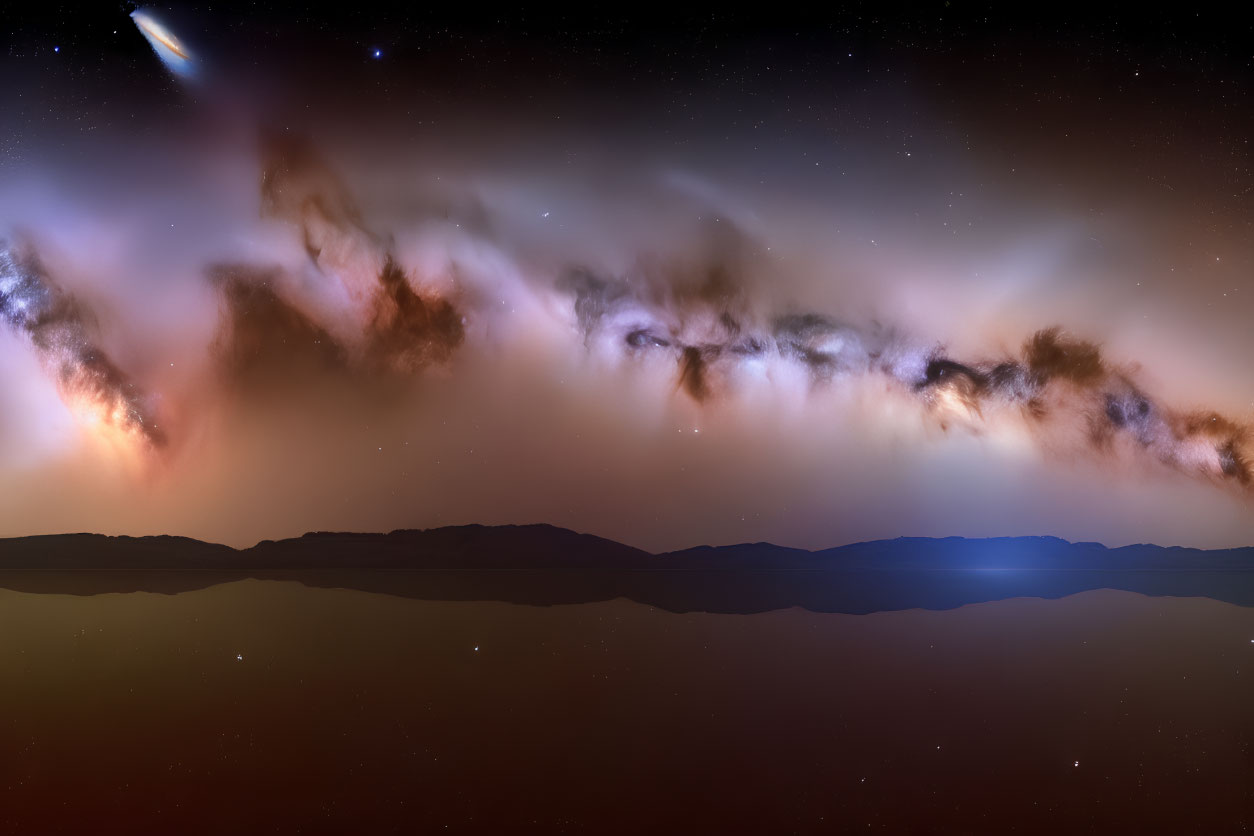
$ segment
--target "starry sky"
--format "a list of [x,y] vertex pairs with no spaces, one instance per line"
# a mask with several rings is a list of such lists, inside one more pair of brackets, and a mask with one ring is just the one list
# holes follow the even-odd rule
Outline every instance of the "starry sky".
[[238,545],[310,531],[547,521],[655,550],[760,539],[809,548],[898,535],[1055,535],[1077,540],[1219,546],[1254,544],[1254,315],[1249,21],[1202,10],[1072,17],[1059,7],[1021,18],[990,4],[934,3],[891,17],[859,4],[809,17],[692,13],[653,17],[587,11],[568,16],[355,6],[316,13],[279,4],[150,6],[104,3],[87,11],[57,4],[12,14],[0,38],[0,537],[75,531],[181,534]]

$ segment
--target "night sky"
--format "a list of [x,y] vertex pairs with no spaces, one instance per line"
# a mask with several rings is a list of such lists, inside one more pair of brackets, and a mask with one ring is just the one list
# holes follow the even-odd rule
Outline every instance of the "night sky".
[[1184,6],[1166,15],[1069,17],[1061,6],[1024,19],[992,6],[939,2],[887,19],[868,5],[795,20],[681,12],[661,17],[467,13],[419,8],[149,7],[106,3],[6,12],[0,52],[0,536],[77,531],[181,534],[238,545],[315,530],[550,522],[652,549],[759,540],[809,548],[897,535],[1056,535],[1076,540],[1222,546],[1254,543],[1254,260],[1250,22]]

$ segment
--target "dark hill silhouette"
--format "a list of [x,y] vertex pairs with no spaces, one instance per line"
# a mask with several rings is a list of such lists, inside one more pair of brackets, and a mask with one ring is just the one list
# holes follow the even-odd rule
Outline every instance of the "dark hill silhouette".
[[1202,596],[1254,607],[1254,548],[1210,550],[1138,545],[1109,549],[1097,543],[1072,543],[1053,537],[898,539],[858,543],[814,552],[762,543],[696,548],[654,555],[616,542],[547,525],[505,526],[472,525],[374,534],[320,532],[240,549],[178,537],[113,537],[86,533],[0,539],[0,587],[25,591],[89,594],[126,591],[179,592],[246,578],[297,580],[310,586],[339,587],[435,600],[494,600],[541,605],[590,602],[623,597],[672,611],[753,612],[797,606],[816,611],[859,613],[906,608],[941,609],[1013,597],[1059,597],[1090,589],[1114,588],[1154,595]]

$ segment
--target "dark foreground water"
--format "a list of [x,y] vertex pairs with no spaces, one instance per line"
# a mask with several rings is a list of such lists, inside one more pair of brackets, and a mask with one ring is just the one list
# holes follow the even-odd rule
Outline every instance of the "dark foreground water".
[[1206,599],[1156,597],[1100,589],[1056,600],[1012,599],[952,609],[844,615],[794,609],[748,615],[676,614],[627,601],[540,607],[506,603],[434,602],[278,581],[246,580],[173,595],[142,592],[80,596],[0,591],[0,827],[12,833],[501,832],[589,833],[708,832],[1223,833],[1254,828],[1254,610]]

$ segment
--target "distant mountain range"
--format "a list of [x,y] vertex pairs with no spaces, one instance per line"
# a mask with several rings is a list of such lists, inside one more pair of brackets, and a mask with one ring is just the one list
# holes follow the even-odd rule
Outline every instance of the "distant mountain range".
[[938,609],[1009,597],[1057,597],[1088,589],[1109,587],[1156,595],[1199,595],[1254,607],[1254,548],[1211,550],[1139,545],[1110,549],[1096,543],[1073,543],[1053,537],[967,538],[897,538],[812,551],[755,543],[653,554],[609,540],[548,525],[502,526],[473,525],[375,534],[315,533],[240,549],[178,537],[115,537],[85,533],[0,539],[0,588],[83,594],[119,591],[179,592],[244,578],[295,579],[312,586],[341,587],[438,600],[497,600],[540,605],[597,601],[623,597],[675,611],[752,612],[796,606],[818,611],[861,612],[919,607]]

